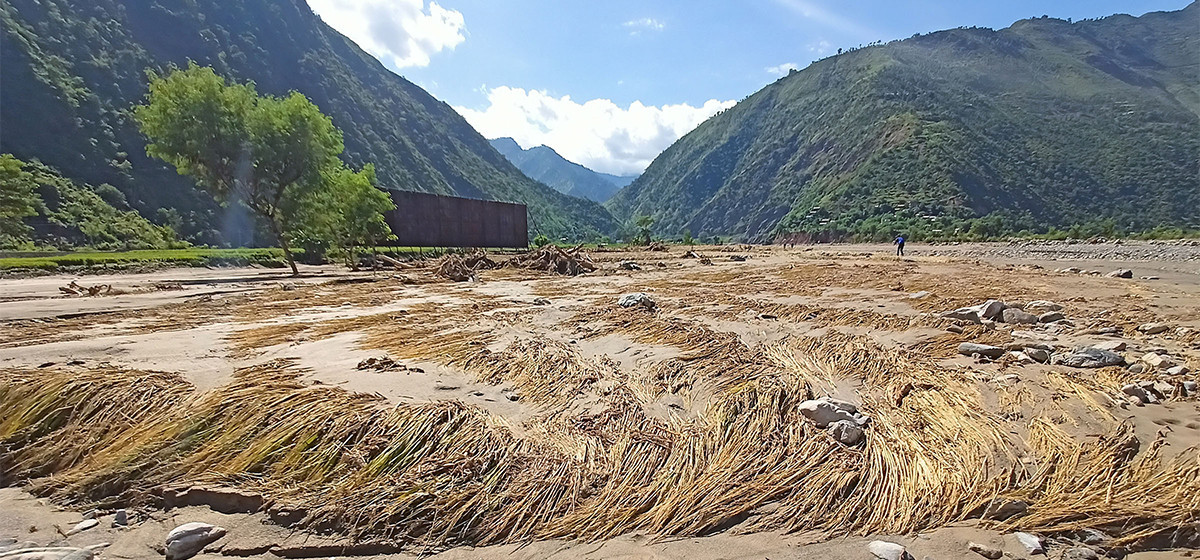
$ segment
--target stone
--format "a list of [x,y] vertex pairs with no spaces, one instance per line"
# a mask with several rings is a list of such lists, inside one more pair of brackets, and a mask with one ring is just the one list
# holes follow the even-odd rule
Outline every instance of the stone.
[[1002,347],[966,342],[959,344],[958,353],[967,356],[972,356],[977,354],[988,358],[995,359],[999,358],[1004,355],[1005,351]]
[[[169,488],[163,491],[162,496],[164,505],[169,508],[191,506],[207,506],[215,511],[228,514],[243,513],[254,513],[260,510],[264,504],[263,495],[250,492],[216,486],[193,486],[187,487]],[[416,368],[409,368],[409,371],[416,371]]]
[[1174,362],[1169,357],[1153,352],[1148,352],[1138,359],[1152,369],[1168,369],[1175,366]]
[[1067,267],[1062,269],[1058,269],[1056,272],[1062,273],[1073,274],[1078,274],[1084,272],[1080,268],[1076,267]]
[[[1021,364],[1030,364],[1037,362],[1028,355],[1022,351],[1009,351],[1009,357]],[[1016,377],[1015,375],[1010,377]]]
[[127,526],[129,522],[127,510],[123,509],[119,509],[115,511],[113,520],[112,521],[112,527],[122,527]]
[[965,321],[978,324],[982,322],[978,312],[974,310],[964,308],[952,311],[942,313],[940,317],[956,320]]
[[1069,353],[1057,354],[1053,356],[1051,363],[1076,368],[1097,368],[1121,365],[1126,362],[1121,355],[1114,352],[1087,347],[1077,348]]
[[1041,363],[1046,363],[1050,361],[1050,352],[1043,349],[1027,347],[1024,352],[1027,356],[1036,362]]
[[1038,322],[1043,323],[1052,323],[1066,319],[1062,312],[1052,311],[1037,316]]
[[223,537],[227,533],[226,529],[209,524],[197,522],[189,522],[175,528],[168,533],[165,540],[167,560],[183,560],[195,555],[208,545]]
[[950,325],[945,329],[949,332],[957,334],[962,334],[964,331],[963,327],[956,325]]
[[877,540],[869,543],[867,549],[874,558],[880,560],[911,560],[912,556],[907,552],[904,546],[890,542]]
[[1190,369],[1188,367],[1181,365],[1168,368],[1166,373],[1173,376],[1184,375],[1190,373]]
[[1038,316],[1016,308],[1007,308],[1002,311],[1001,318],[1002,322],[1010,324],[1035,324],[1039,322]]
[[39,546],[36,542],[30,541],[19,542],[15,539],[5,539],[5,541],[0,543],[0,553],[5,553],[14,551],[34,548],[38,548]]
[[618,305],[623,308],[642,307],[649,309],[654,309],[657,305],[656,301],[646,293],[640,292],[622,295],[618,301]]
[[1036,300],[1030,302],[1024,306],[1024,309],[1032,313],[1043,313],[1056,311],[1060,311],[1064,308],[1062,305],[1048,301],[1040,300]]
[[1125,351],[1128,345],[1123,341],[1105,341],[1090,345],[1093,348],[1115,352]]
[[826,397],[803,402],[798,405],[798,411],[804,416],[815,423],[817,427],[823,429],[838,421],[849,421],[860,427],[865,425],[869,422],[869,418],[858,413],[857,407],[850,403]]
[[928,297],[933,294],[927,291],[920,291],[909,295],[909,299],[923,299]]
[[1199,389],[1200,391],[1200,386],[1198,386],[1197,382],[1191,381],[1183,381],[1182,386],[1187,395],[1191,395],[1196,394]]
[[1002,551],[979,543],[969,542],[968,545],[968,549],[980,555],[981,556],[990,560],[999,560],[1003,555]]
[[1046,342],[1056,341],[1057,337],[1049,334],[1039,332],[1024,330],[1013,330],[1011,333],[1013,337],[1031,340]]
[[95,556],[92,551],[84,548],[66,547],[27,547],[0,554],[0,558],[4,560],[92,560]]
[[990,319],[994,320],[1001,316],[1007,306],[1002,302],[998,300],[988,300],[985,303],[975,307],[974,309],[978,310],[979,314],[982,319]]
[[543,306],[550,305],[552,301],[547,298],[543,297],[537,297],[532,300],[531,303],[536,306]]
[[1024,547],[1028,554],[1034,555],[1045,554],[1044,542],[1042,538],[1034,534],[1023,532],[1016,532],[1014,535],[1019,543]]
[[1129,366],[1128,371],[1135,374],[1139,374],[1144,373],[1147,369],[1146,363],[1137,362]]
[[96,519],[92,518],[90,519],[86,519],[75,525],[67,534],[69,536],[83,532],[93,528],[99,525],[99,523]]
[[1139,404],[1145,404],[1155,402],[1158,400],[1147,390],[1137,384],[1127,384],[1121,387],[1122,393],[1137,400]]
[[1025,513],[1028,508],[1028,504],[1021,500],[1014,500],[997,498],[987,505],[980,516],[984,519],[1002,521]]
[[1092,549],[1084,547],[1076,547],[1065,550],[1062,556],[1061,555],[1062,560],[1099,560],[1099,555]]
[[853,421],[847,420],[838,420],[829,425],[829,432],[832,437],[844,445],[851,446],[856,445],[862,441],[864,434],[863,429]]
[[1104,276],[1111,278],[1124,278],[1126,279],[1133,278],[1133,271],[1128,269],[1119,269],[1108,273]]
[[1139,326],[1137,330],[1147,335],[1154,335],[1169,331],[1169,326],[1163,323],[1147,323]]
[[632,261],[622,261],[619,265],[620,268],[624,270],[628,270],[632,271],[641,270],[641,267],[636,263]]

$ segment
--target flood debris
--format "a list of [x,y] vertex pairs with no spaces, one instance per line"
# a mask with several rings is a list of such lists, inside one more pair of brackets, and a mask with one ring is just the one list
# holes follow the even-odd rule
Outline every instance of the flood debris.
[[504,266],[531,270],[553,272],[560,275],[575,276],[589,272],[594,272],[598,268],[588,255],[582,251],[582,244],[567,251],[554,245],[547,245],[539,249],[512,258],[505,262]]

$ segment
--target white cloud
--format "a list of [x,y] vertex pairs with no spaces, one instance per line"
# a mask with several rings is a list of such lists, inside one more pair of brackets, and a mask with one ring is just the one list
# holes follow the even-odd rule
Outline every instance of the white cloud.
[[831,11],[810,0],[775,0],[780,4],[806,18],[825,26],[863,41],[879,39],[879,33],[870,28]]
[[789,62],[779,65],[765,68],[765,71],[770,74],[781,77],[786,75],[794,70],[799,70],[798,64]]
[[811,43],[807,45],[809,51],[818,55],[823,56],[831,51],[832,44],[825,40],[821,40],[815,43]]
[[464,18],[460,12],[444,8],[436,2],[430,1],[427,6],[425,0],[309,0],[310,7],[328,24],[354,41],[363,49],[395,68],[428,66],[432,55],[444,50],[451,50],[465,40]]
[[665,27],[665,23],[659,20],[652,18],[643,18],[624,22],[622,26],[630,30],[631,35],[636,35],[643,31],[662,31]]
[[687,104],[648,106],[636,101],[624,108],[607,99],[595,99],[580,103],[567,96],[555,97],[544,91],[501,86],[487,90],[489,106],[483,110],[455,107],[486,138],[512,137],[525,148],[541,145],[550,146],[565,158],[595,170],[615,174],[636,174],[644,170],[654,158],[679,138],[716,113],[733,106],[735,102],[712,99],[697,108]]

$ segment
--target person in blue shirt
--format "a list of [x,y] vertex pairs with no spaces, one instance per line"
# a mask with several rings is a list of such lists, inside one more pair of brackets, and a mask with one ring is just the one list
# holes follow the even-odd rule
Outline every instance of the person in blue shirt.
[[904,254],[905,239],[902,235],[898,235],[894,242],[897,246],[897,256],[903,256]]

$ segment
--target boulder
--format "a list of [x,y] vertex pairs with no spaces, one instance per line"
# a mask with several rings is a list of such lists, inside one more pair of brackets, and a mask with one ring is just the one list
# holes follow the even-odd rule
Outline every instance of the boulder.
[[1126,351],[1127,345],[1124,341],[1105,341],[1090,345],[1094,348],[1115,352]]
[[1027,347],[1024,351],[1024,354],[1034,361],[1040,363],[1046,363],[1050,361],[1050,352],[1044,349]]
[[1128,269],[1119,269],[1108,273],[1104,276],[1111,278],[1127,278],[1125,279],[1133,278],[1133,271]]
[[221,538],[227,533],[226,529],[208,524],[197,522],[190,522],[179,526],[168,533],[165,540],[167,560],[181,560],[192,557],[209,544]]
[[977,354],[992,359],[997,359],[1004,355],[1005,351],[1002,347],[966,342],[959,344],[958,353],[967,356],[973,356]]
[[891,542],[874,540],[868,544],[868,551],[874,559],[883,560],[911,560],[912,556],[907,552],[904,546]]
[[1124,364],[1125,360],[1121,355],[1114,352],[1088,347],[1082,347],[1068,353],[1054,355],[1050,363],[1077,368],[1094,368],[1114,366]]
[[1140,374],[1146,372],[1148,368],[1145,363],[1138,362],[1129,366],[1128,371],[1135,374]]
[[1144,363],[1149,367],[1153,369],[1168,369],[1175,366],[1174,362],[1168,357],[1154,352],[1150,352],[1141,356],[1139,360]]
[[640,292],[622,295],[618,301],[618,305],[623,308],[642,307],[649,309],[654,309],[657,305],[656,301],[646,293]]
[[1169,328],[1169,326],[1163,323],[1148,323],[1140,325],[1137,330],[1147,335],[1154,335],[1166,332]]
[[964,308],[956,310],[945,312],[941,314],[941,317],[956,320],[965,321],[977,324],[981,322],[981,318],[978,312],[971,309]]
[[839,420],[830,424],[828,431],[832,437],[844,445],[851,446],[856,445],[862,441],[864,435],[864,431],[859,425],[852,421],[848,420]]
[[1136,384],[1126,384],[1121,389],[1122,393],[1138,400],[1140,403],[1145,404],[1157,402],[1157,399],[1147,390]]
[[1043,323],[1052,323],[1066,319],[1062,312],[1053,311],[1051,312],[1047,312],[1037,316],[1038,322]]
[[980,555],[981,556],[990,560],[998,560],[1003,556],[1003,552],[1001,550],[978,543],[972,542],[968,542],[968,549]]
[[798,411],[804,416],[815,423],[817,427],[823,429],[838,421],[848,421],[860,427],[869,424],[869,418],[860,414],[853,404],[843,401],[824,397],[819,399],[809,400],[798,405]]
[[1002,322],[1010,324],[1035,324],[1039,322],[1039,316],[1032,314],[1020,309],[1014,308],[1007,308],[1002,311],[1001,316]]
[[978,312],[982,319],[990,319],[994,320],[1001,316],[1002,312],[1008,307],[1004,303],[998,300],[989,300],[984,303],[974,307]]
[[1042,313],[1060,311],[1063,309],[1062,305],[1048,301],[1040,300],[1036,300],[1030,302],[1024,306],[1024,309],[1032,313]]
[[1023,548],[1031,555],[1045,554],[1044,542],[1042,538],[1034,534],[1023,532],[1017,532],[1014,535]]
[[1190,373],[1190,369],[1188,367],[1181,365],[1168,368],[1166,373],[1173,376],[1184,375]]

